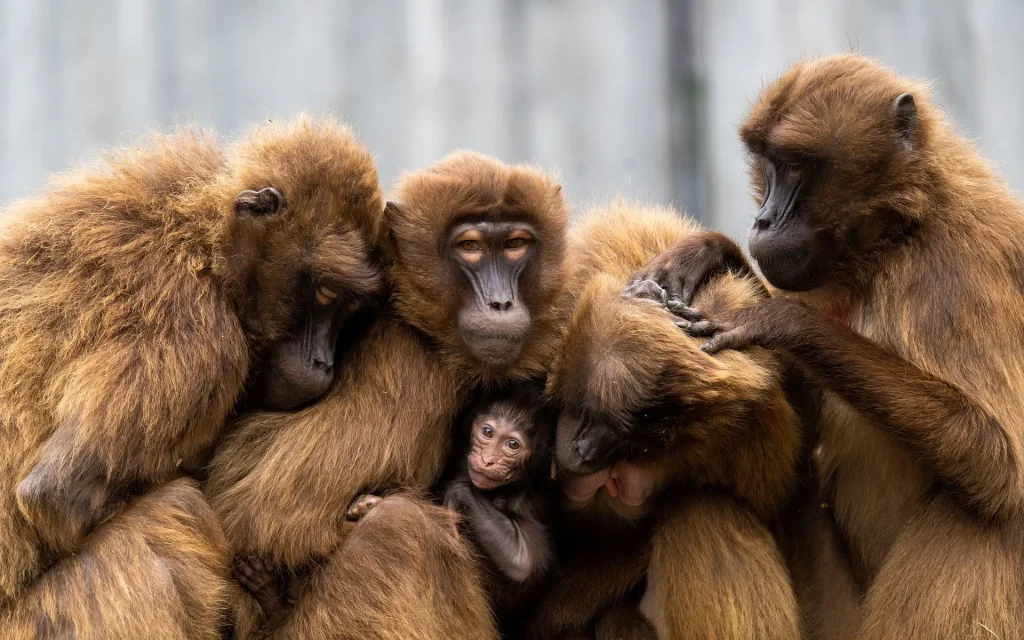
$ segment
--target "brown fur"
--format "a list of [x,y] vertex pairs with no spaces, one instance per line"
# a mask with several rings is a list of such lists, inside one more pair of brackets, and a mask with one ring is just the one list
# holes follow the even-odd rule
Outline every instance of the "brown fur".
[[155,640],[219,639],[225,603],[233,587],[229,582],[230,553],[214,514],[192,480],[177,479],[131,502],[119,516],[99,526],[75,555],[60,561],[24,593],[16,606],[0,613],[0,629],[5,640],[73,637],[79,640],[106,640],[110,638],[151,638]]
[[[755,344],[786,349],[827,391],[819,422],[820,438],[815,460],[838,537],[817,525],[805,530],[809,547],[833,553],[809,558],[820,565],[840,567],[847,563],[840,540],[848,543],[850,571],[863,596],[861,638],[1019,637],[1024,626],[1024,366],[1024,208],[965,139],[958,135],[929,100],[927,89],[854,54],[797,64],[765,89],[741,130],[752,152],[779,145],[827,158],[829,182],[811,193],[803,207],[817,228],[837,239],[839,260],[825,285],[805,293],[780,292],[780,297],[801,301],[839,321],[781,299],[739,322]],[[893,102],[909,91],[917,104],[918,124],[910,152],[894,145]],[[800,574],[826,578],[806,588],[820,603],[851,596],[848,578],[805,567]],[[809,620],[827,618],[831,611],[816,611],[810,601]],[[757,197],[764,191],[763,179],[752,173]]]
[[[354,537],[364,523],[345,523],[346,506],[359,494],[409,489],[423,492],[437,481],[451,448],[451,426],[477,380],[501,383],[542,374],[557,342],[555,317],[544,308],[532,308],[536,323],[520,360],[501,372],[481,367],[463,353],[448,315],[449,275],[441,265],[439,238],[455,218],[468,210],[497,210],[506,205],[524,207],[541,230],[542,262],[548,270],[531,284],[530,304],[545,304],[557,295],[567,214],[556,183],[532,168],[506,165],[477,154],[457,153],[433,168],[404,177],[395,193],[401,203],[388,220],[392,237],[390,277],[394,287],[395,312],[382,316],[342,363],[340,380],[324,400],[296,414],[257,413],[243,418],[216,453],[206,489],[236,553],[257,554],[293,572],[316,564],[324,566],[300,595],[295,611],[275,631],[278,637],[326,638],[364,628],[364,637],[393,638],[418,628],[418,637],[494,637],[493,624],[479,616],[488,606],[467,542],[425,528],[420,539],[407,520],[387,521],[393,517],[411,517],[406,510],[371,512],[378,524],[365,526],[385,533]],[[376,567],[394,553],[397,531],[407,532],[408,562],[391,566],[393,587],[355,600],[345,585],[366,580],[385,580]],[[431,593],[437,602],[460,602],[456,619],[445,619],[446,609],[413,606]],[[444,572],[422,571],[423,562],[446,562]],[[430,507],[417,502],[408,508],[436,520]],[[356,620],[365,620],[368,627],[352,627]],[[331,609],[331,616],[308,613]]]
[[[577,267],[569,290],[581,291],[547,387],[556,403],[626,420],[667,402],[680,422],[655,437],[662,444],[634,463],[657,477],[656,488],[674,487],[655,516],[645,608],[663,638],[796,638],[799,634],[796,607],[785,567],[768,525],[793,492],[800,435],[795,416],[781,389],[779,362],[768,352],[726,353],[714,358],[699,351],[700,342],[680,332],[664,305],[620,295],[630,276],[678,243],[701,242],[700,229],[674,211],[617,203],[587,214],[573,234],[570,263]],[[551,637],[576,627],[637,583],[645,565],[645,551],[624,562],[625,580],[620,583],[608,576],[606,549],[598,544],[591,559],[562,573],[561,579],[582,582],[580,590],[556,587],[538,617],[538,636]],[[759,286],[749,278],[728,274],[715,276],[696,296],[695,307],[709,313],[751,304],[761,295]],[[643,420],[633,428],[644,430]]]
[[[299,304],[293,291],[298,274],[341,280],[358,293],[371,293],[382,281],[368,257],[382,245],[384,204],[371,157],[341,124],[301,117],[287,125],[263,125],[225,154],[208,134],[192,132],[156,137],[144,147],[114,153],[104,162],[60,177],[44,195],[17,202],[0,215],[0,426],[4,447],[0,462],[0,602],[14,600],[51,562],[76,550],[98,516],[109,515],[125,492],[166,482],[202,459],[243,389],[254,355],[286,335]],[[286,194],[287,207],[265,219],[240,220],[232,205],[239,191],[275,185]],[[66,579],[53,577],[36,586],[31,602],[79,597],[45,589]],[[68,495],[89,504],[58,512],[57,523],[48,499]],[[46,482],[23,483],[48,450]],[[115,563],[97,542],[88,563]],[[128,526],[119,515],[107,527],[119,531]],[[103,610],[101,616],[130,614]],[[143,580],[139,568],[128,576]],[[183,536],[183,554],[191,543]]]

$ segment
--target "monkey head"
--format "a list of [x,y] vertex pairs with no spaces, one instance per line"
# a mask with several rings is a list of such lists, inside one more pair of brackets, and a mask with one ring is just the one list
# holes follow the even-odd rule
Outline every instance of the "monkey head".
[[[555,437],[555,459],[561,472],[583,477],[607,468],[620,461],[644,465],[684,448],[698,450],[702,441],[731,424],[739,423],[752,400],[775,381],[772,371],[761,366],[744,369],[742,395],[736,391],[735,357],[727,361],[703,354],[698,341],[678,331],[667,309],[659,302],[622,295],[622,280],[602,273],[586,284],[568,323],[562,347],[547,379],[547,394],[560,410]],[[696,295],[695,306],[710,313],[750,303],[757,297],[751,280],[730,276],[713,279]]]
[[292,409],[313,401],[325,394],[334,378],[335,351],[344,325],[360,308],[367,306],[382,289],[383,277],[378,265],[384,237],[383,217],[384,203],[372,157],[345,126],[329,119],[317,120],[302,116],[289,124],[264,124],[230,151],[226,173],[216,185],[217,210],[226,211],[221,248],[213,269],[226,282],[255,356],[255,369],[247,391],[251,399],[269,409]]
[[488,490],[533,478],[546,478],[550,470],[550,453],[554,416],[544,398],[542,386],[531,383],[522,383],[507,390],[483,395],[469,410],[469,445],[466,462],[468,475],[473,485],[482,490]]
[[387,214],[394,254],[391,268],[395,305],[402,316],[438,342],[443,355],[484,379],[507,376],[514,368],[532,374],[544,371],[544,353],[553,350],[555,343],[555,301],[561,288],[567,212],[558,183],[531,167],[506,165],[476,153],[458,152],[428,169],[405,176],[396,187],[396,200],[388,204]]
[[874,265],[873,254],[900,240],[914,227],[926,207],[921,152],[927,146],[935,116],[924,100],[925,88],[911,85],[869,60],[856,55],[839,55],[796,65],[764,90],[740,130],[750,158],[750,176],[759,208],[749,236],[749,251],[767,280],[780,289],[805,292],[828,283],[858,279],[861,270]]

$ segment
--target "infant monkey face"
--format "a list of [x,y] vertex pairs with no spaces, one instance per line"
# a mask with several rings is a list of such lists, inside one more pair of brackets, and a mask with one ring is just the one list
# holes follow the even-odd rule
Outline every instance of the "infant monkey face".
[[484,414],[475,419],[472,426],[471,447],[468,459],[468,468],[470,479],[474,486],[482,490],[494,489],[519,479],[532,452],[531,443],[524,432],[511,420],[505,417]]

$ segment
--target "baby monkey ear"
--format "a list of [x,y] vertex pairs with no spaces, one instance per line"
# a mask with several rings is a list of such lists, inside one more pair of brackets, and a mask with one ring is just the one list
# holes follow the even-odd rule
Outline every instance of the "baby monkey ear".
[[257,191],[251,190],[243,190],[236,197],[234,201],[234,208],[236,215],[241,216],[251,215],[256,216],[266,216],[274,214],[284,207],[285,201],[283,194],[275,188],[269,187]]

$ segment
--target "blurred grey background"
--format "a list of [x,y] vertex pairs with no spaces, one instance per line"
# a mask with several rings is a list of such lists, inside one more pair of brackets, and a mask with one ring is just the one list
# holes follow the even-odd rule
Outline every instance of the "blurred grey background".
[[680,205],[709,224],[742,238],[753,216],[736,127],[760,86],[797,58],[855,49],[878,57],[901,72],[934,80],[937,98],[1018,190],[1024,185],[1024,5],[1015,0],[835,0],[296,0],[289,2],[226,0],[0,0],[0,201],[38,191],[48,175],[89,157],[99,147],[130,140],[132,135],[191,121],[233,135],[260,118],[283,118],[301,110],[332,111],[349,121],[376,155],[385,185],[402,170],[420,168],[458,147],[473,148],[512,161],[530,160],[561,171],[569,197],[579,206],[619,194]]

